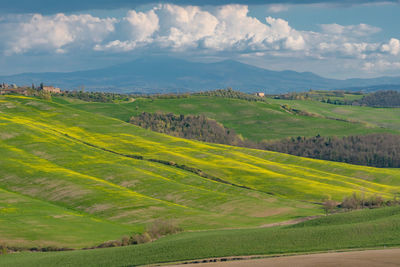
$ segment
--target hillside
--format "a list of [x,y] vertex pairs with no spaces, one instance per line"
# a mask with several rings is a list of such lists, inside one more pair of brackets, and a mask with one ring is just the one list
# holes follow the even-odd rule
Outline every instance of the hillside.
[[324,89],[345,88],[357,86],[373,86],[383,84],[400,84],[400,77],[383,77],[371,79],[358,79],[338,80],[325,78],[310,72],[280,71],[274,71],[261,68],[231,60],[209,63],[192,62],[172,57],[150,56],[144,58],[139,58],[133,61],[99,69],[79,71],[64,73],[26,73],[8,76],[0,76],[0,81],[22,85],[40,84],[42,82],[55,85],[62,88],[72,90],[83,86],[90,90],[96,90],[122,92],[159,93],[209,90],[230,87],[248,92],[264,91],[270,93],[283,93],[293,91],[302,91],[310,89]]
[[343,105],[337,105],[319,102],[320,101],[300,100],[289,100],[269,99],[268,101],[275,104],[284,105],[286,104],[293,108],[322,116],[340,120],[350,120],[356,122],[360,122],[367,123],[367,125],[383,128],[397,132],[400,130],[400,108],[382,108],[366,107]]
[[266,228],[183,233],[164,238],[152,243],[127,247],[68,252],[36,253],[13,254],[2,256],[0,260],[7,266],[68,266],[122,266],[143,265],[218,257],[257,255],[277,255],[299,253],[307,253],[319,251],[339,250],[359,248],[378,248],[382,249],[400,245],[400,209],[396,207],[372,210],[368,209],[345,214],[338,214],[290,226]]
[[[13,245],[28,246],[38,244],[48,244],[57,236],[57,245],[80,247],[113,237],[118,238],[124,233],[140,232],[145,225],[157,218],[172,219],[185,229],[207,229],[233,227],[247,227],[304,216],[320,214],[322,209],[313,203],[329,198],[340,200],[356,191],[369,195],[378,194],[388,199],[400,191],[400,171],[396,169],[378,169],[302,158],[271,152],[197,142],[158,134],[115,119],[83,111],[58,103],[18,96],[0,96],[0,154],[0,186],[3,199],[11,197],[17,200],[1,201],[2,221],[7,227],[0,230],[2,240]],[[67,235],[60,234],[61,228],[69,229],[85,224],[76,232],[67,231]],[[21,214],[35,214],[36,218],[25,219]],[[98,229],[109,229],[101,236],[96,234]],[[19,218],[19,224],[14,224],[15,218]],[[46,231],[48,227],[55,231]],[[116,227],[108,227],[112,223]]]
[[[400,129],[400,120],[396,119],[400,116],[400,109],[375,110],[362,107],[339,106],[313,101],[292,101],[269,99],[264,102],[251,102],[242,100],[216,97],[192,96],[188,98],[162,99],[152,99],[140,98],[130,103],[90,103],[81,101],[60,99],[54,100],[68,104],[72,107],[116,118],[125,121],[144,112],[152,112],[173,113],[177,115],[202,115],[220,122],[226,127],[232,129],[237,133],[253,141],[270,140],[301,136],[315,136],[319,134],[323,136],[342,136],[373,133],[398,133]],[[281,108],[285,104],[302,111],[308,111],[308,116]],[[354,111],[353,113],[338,112],[342,110]],[[334,109],[338,110],[337,114],[329,112]],[[357,116],[352,115],[357,111]]]

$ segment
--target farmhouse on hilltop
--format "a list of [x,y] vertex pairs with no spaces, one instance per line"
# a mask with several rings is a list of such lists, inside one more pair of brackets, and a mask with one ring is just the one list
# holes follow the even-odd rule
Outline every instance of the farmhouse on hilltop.
[[263,92],[256,92],[255,95],[260,97],[264,97],[265,95],[265,93]]
[[0,95],[9,94],[17,94],[28,95],[28,90],[27,88],[23,88],[16,86],[18,85],[12,84],[10,85],[5,83],[1,83],[0,86]]
[[52,86],[46,86],[42,84],[41,83],[40,89],[46,92],[55,93],[59,93],[61,92],[60,88],[59,88]]

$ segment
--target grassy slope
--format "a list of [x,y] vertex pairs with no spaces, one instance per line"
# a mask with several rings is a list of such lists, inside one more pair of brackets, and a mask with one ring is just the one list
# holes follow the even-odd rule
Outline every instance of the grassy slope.
[[[270,100],[267,103],[263,102],[251,102],[242,100],[212,97],[189,97],[191,98],[169,99],[139,99],[131,103],[91,103],[74,101],[70,104],[77,108],[110,116],[126,121],[132,116],[141,112],[154,112],[159,111],[168,113],[171,112],[177,114],[203,114],[218,121],[227,127],[233,129],[244,137],[257,141],[265,139],[278,139],[295,136],[314,136],[318,134],[326,136],[330,136],[335,135],[340,136],[381,132],[396,132],[399,128],[384,129],[368,121],[368,123],[353,123],[317,117],[303,116],[292,114],[282,109],[279,104],[287,102],[282,101]],[[321,103],[322,107],[329,109],[333,105]],[[343,115],[341,119],[352,119],[352,116]],[[309,101],[296,101],[307,106]],[[385,119],[394,121],[398,119]],[[380,119],[381,114],[378,111]],[[369,118],[373,114],[369,114]]]
[[[65,208],[69,212],[82,215],[82,221],[76,218],[80,225],[87,224],[81,231],[72,231],[55,243],[73,247],[91,245],[142,229],[143,225],[157,217],[176,219],[187,229],[233,227],[262,224],[268,221],[282,220],[319,212],[315,206],[272,197],[268,195],[208,180],[188,172],[160,164],[123,157],[88,146],[66,136],[58,131],[75,132],[77,122],[96,125],[96,121],[102,125],[104,117],[91,118],[89,114],[63,108],[57,105],[25,98],[3,98],[0,104],[0,125],[0,151],[2,155],[0,162],[0,187],[19,194],[43,200],[31,206],[19,206],[18,202],[1,202],[0,213],[4,212],[8,216],[3,218],[5,227],[1,239],[9,245],[48,245],[50,240],[54,240],[51,231],[47,231],[45,225],[56,231],[69,223],[67,216],[62,216]],[[115,227],[109,227],[108,234],[98,235],[99,227],[96,222],[116,223]],[[35,218],[30,217],[24,224],[14,224],[13,220],[23,214],[38,214]],[[59,210],[50,209],[44,201],[63,207]],[[27,225],[35,226],[36,236],[29,233]],[[104,129],[111,128],[106,119]],[[124,122],[121,126],[132,127]],[[49,216],[58,220],[49,220]],[[117,137],[112,142],[119,142]],[[109,120],[118,124],[122,122]]]
[[183,233],[163,238],[155,242],[147,244],[127,247],[82,251],[47,253],[28,253],[0,256],[0,262],[7,266],[98,266],[115,266],[138,265],[213,257],[248,255],[260,255],[333,250],[336,249],[371,248],[400,245],[400,207],[371,210],[363,210],[350,213],[333,215],[291,226],[267,228]]
[[[62,209],[81,214],[83,218],[79,223],[87,223],[92,218],[100,222],[124,225],[125,229],[112,230],[104,238],[112,235],[118,238],[122,232],[140,231],[145,224],[158,217],[176,219],[179,224],[188,229],[254,226],[269,222],[316,214],[321,211],[317,206],[298,201],[321,201],[328,196],[339,200],[354,191],[362,191],[368,194],[380,193],[387,198],[400,191],[400,170],[378,169],[307,159],[271,152],[208,144],[171,137],[151,132],[118,120],[77,110],[63,105],[22,97],[0,97],[0,152],[2,156],[0,163],[0,188],[25,196],[45,201]],[[177,168],[152,162],[125,157],[114,153],[141,155],[148,159],[158,159],[175,162],[200,169],[210,175],[236,185],[249,187],[247,189],[216,182]],[[75,235],[76,241],[64,239],[59,241],[70,246],[78,247],[88,244],[78,240],[80,235],[94,236],[101,224],[82,230],[87,233],[68,233],[64,238]],[[46,242],[52,238],[42,228],[40,241],[23,234],[22,230],[11,237],[7,235],[7,240],[14,238],[15,242],[25,238],[28,244]],[[27,207],[21,208],[20,213],[33,213],[46,207],[32,206],[31,210]],[[92,239],[94,245],[100,238]],[[5,224],[11,224],[11,217]],[[54,216],[50,214],[41,217]]]
[[[101,243],[107,240],[113,239],[117,236],[121,236],[133,230],[132,227],[105,221],[88,215],[84,216],[78,212],[42,201],[0,189],[0,244],[5,244],[15,246],[28,246],[36,247],[45,246],[68,247],[74,247],[78,244],[83,247]],[[68,237],[65,236],[68,232]]]
[[396,132],[400,130],[400,108],[382,108],[364,107],[344,105],[336,105],[324,103],[316,101],[287,100],[271,100],[268,102],[283,104],[287,104],[291,107],[317,114],[328,117],[342,119],[347,119],[367,123],[371,126],[383,127],[389,129],[395,130]]

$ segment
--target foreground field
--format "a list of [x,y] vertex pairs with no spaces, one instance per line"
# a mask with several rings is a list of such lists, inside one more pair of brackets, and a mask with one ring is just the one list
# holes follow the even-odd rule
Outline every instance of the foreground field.
[[252,229],[188,232],[166,237],[152,243],[126,247],[66,252],[40,253],[22,253],[0,256],[0,265],[9,266],[128,266],[183,261],[206,258],[252,255],[269,255],[295,253],[302,253],[331,250],[361,248],[378,248],[400,246],[400,207],[371,210],[362,210],[349,213],[333,215],[290,226]]
[[24,247],[53,245],[80,248],[143,231],[144,227],[158,218],[174,221],[186,230],[251,227],[323,213],[319,203],[328,198],[340,200],[354,192],[370,195],[379,194],[389,200],[400,191],[400,169],[379,169],[303,158],[265,151],[196,142],[155,133],[115,119],[79,110],[66,105],[27,97],[1,96],[0,101],[0,187],[1,241],[7,245]]
[[[295,256],[274,257],[270,258],[257,259],[207,263],[185,264],[185,266],[192,267],[223,267],[227,266],[232,267],[241,266],[264,267],[290,267],[294,266],[299,267],[317,266],[322,267],[332,267],[336,266],[347,267],[359,266],[382,267],[398,266],[400,259],[400,249],[387,249],[383,250],[372,250],[348,252],[336,252]],[[177,267],[183,265],[168,265]]]

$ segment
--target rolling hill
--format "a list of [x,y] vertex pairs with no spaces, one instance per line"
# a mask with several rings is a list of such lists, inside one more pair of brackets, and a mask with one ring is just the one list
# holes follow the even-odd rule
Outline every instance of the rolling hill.
[[[180,114],[204,115],[221,123],[244,137],[254,141],[283,139],[287,137],[308,136],[315,136],[319,134],[323,136],[343,136],[373,133],[399,133],[400,127],[400,122],[398,118],[400,114],[400,109],[391,108],[383,109],[370,108],[366,107],[340,106],[314,101],[298,101],[269,99],[265,102],[252,102],[243,100],[217,97],[191,96],[186,98],[161,99],[157,98],[153,99],[139,98],[130,103],[98,103],[59,98],[55,100],[75,108],[116,118],[125,121],[129,121],[130,117],[145,112],[158,112]],[[309,117],[281,108],[285,104],[302,111],[309,112]]]
[[[0,96],[0,103],[0,193],[1,197],[0,208],[2,227],[0,231],[1,239],[8,244],[18,246],[49,245],[80,247],[97,244],[110,238],[118,238],[122,235],[142,231],[147,224],[159,217],[175,221],[186,230],[212,229],[232,227],[253,227],[267,223],[322,213],[319,203],[328,198],[339,200],[355,192],[362,192],[367,195],[379,194],[386,198],[391,198],[400,191],[400,171],[396,169],[379,169],[303,158],[272,152],[197,142],[154,133],[113,118],[80,110],[65,104],[19,96]],[[72,228],[80,228],[75,233]],[[96,234],[104,229],[101,235]]]
[[375,86],[383,84],[400,85],[400,77],[384,77],[369,79],[358,79],[338,80],[325,78],[309,72],[281,71],[273,71],[261,68],[231,60],[209,63],[190,62],[185,60],[169,57],[154,56],[152,57],[140,58],[134,61],[100,69],[62,73],[26,73],[8,76],[0,76],[0,81],[22,85],[38,84],[42,82],[66,89],[78,89],[83,86],[90,90],[95,90],[123,92],[160,93],[175,92],[196,91],[230,87],[247,92],[264,91],[270,93],[282,93],[290,91],[302,91],[310,89],[326,89]]

